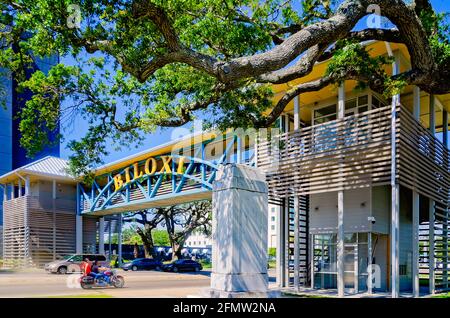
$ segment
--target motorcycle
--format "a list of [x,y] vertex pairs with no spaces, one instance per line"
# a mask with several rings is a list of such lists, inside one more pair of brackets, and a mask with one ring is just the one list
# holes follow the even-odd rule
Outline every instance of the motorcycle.
[[81,276],[80,281],[81,288],[85,289],[89,289],[95,287],[108,287],[112,286],[116,288],[121,288],[124,286],[125,282],[123,277],[117,274],[116,270],[108,270],[103,273],[105,275],[97,279],[91,276]]

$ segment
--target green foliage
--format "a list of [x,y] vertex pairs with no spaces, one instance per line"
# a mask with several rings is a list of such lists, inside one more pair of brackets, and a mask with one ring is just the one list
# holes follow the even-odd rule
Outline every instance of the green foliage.
[[337,83],[349,78],[353,78],[359,81],[358,87],[364,87],[368,82],[382,88],[382,92],[385,97],[391,97],[399,93],[406,84],[406,82],[400,79],[393,79],[384,71],[383,66],[393,62],[392,58],[384,56],[380,56],[372,57],[367,49],[360,43],[348,40],[344,40],[336,42],[336,49],[326,71],[326,76],[330,76]]
[[[72,153],[69,171],[75,175],[83,175],[90,181],[90,169],[101,164],[110,147],[115,151],[135,145],[140,145],[144,137],[161,126],[175,126],[198,117],[206,118],[206,126],[219,128],[240,127],[247,128],[259,120],[271,105],[272,91],[267,85],[257,84],[253,77],[236,81],[227,86],[198,68],[181,63],[159,66],[157,71],[147,78],[139,70],[145,65],[157,61],[174,51],[159,26],[148,17],[139,18],[135,16],[146,12],[131,6],[140,1],[118,0],[98,0],[74,2],[70,0],[17,0],[0,2],[0,67],[15,73],[19,91],[30,91],[34,94],[19,115],[20,120],[21,142],[31,157],[46,145],[55,141],[48,138],[49,133],[61,125],[63,134],[73,128],[74,118],[82,118],[90,127],[82,138],[67,142]],[[149,0],[141,2],[155,4],[166,13],[167,19],[178,38],[180,46],[225,62],[233,58],[257,54],[275,46],[274,42],[282,41],[295,31],[332,15],[341,0],[303,0],[300,6],[295,1],[275,0]],[[382,70],[383,60],[370,58],[367,52],[355,43],[341,42],[327,73],[336,77],[337,82],[348,72],[381,78],[385,95],[393,95],[405,84],[400,81],[391,81]],[[436,57],[443,69],[449,66],[450,54],[446,16],[424,11],[421,18],[429,34],[430,44]],[[37,71],[30,75],[30,65],[37,59],[56,54],[62,58],[73,58],[71,65],[58,64],[46,73]],[[70,6],[74,4],[79,5],[81,16],[81,27],[68,25],[77,14]]]
[[[141,245],[142,243],[141,237],[136,233],[136,231],[135,227],[131,226],[132,227],[124,228],[122,231],[122,244],[128,244],[132,245],[136,244]],[[115,233],[111,235],[111,243],[114,244],[118,244],[118,235],[119,234]]]
[[268,256],[271,257],[276,257],[276,248],[272,248],[274,247],[268,249]]
[[439,65],[443,68],[450,68],[450,25],[449,21],[450,13],[437,13],[433,11],[423,11],[420,16],[423,25],[428,35],[429,43],[435,59]]
[[169,236],[166,230],[158,229],[154,230],[153,229],[152,234],[153,242],[155,246],[170,246]]
[[212,264],[210,259],[203,259],[199,260],[200,261],[198,262],[202,265],[203,269],[210,269],[212,268]]

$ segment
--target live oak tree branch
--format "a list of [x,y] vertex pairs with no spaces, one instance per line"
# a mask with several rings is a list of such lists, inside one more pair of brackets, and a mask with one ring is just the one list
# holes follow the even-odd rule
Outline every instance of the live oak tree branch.
[[[80,28],[68,28],[64,23],[70,14],[59,1],[29,0],[2,0],[0,8],[12,20],[10,33],[1,29],[0,38],[7,46],[21,47],[14,53],[3,49],[0,58],[0,65],[18,72],[26,67],[28,52],[32,51],[79,55],[82,50],[93,56],[103,55],[113,59],[115,74],[105,72],[105,78],[110,77],[113,84],[97,83],[94,75],[84,80],[80,88],[79,74],[59,69],[44,78],[37,76],[23,84],[39,96],[33,102],[42,105],[50,98],[77,95],[76,105],[83,105],[93,124],[90,134],[84,141],[92,145],[101,145],[101,140],[93,140],[95,135],[104,131],[119,136],[121,132],[131,140],[136,136],[135,131],[160,126],[172,127],[186,124],[194,118],[196,112],[218,107],[224,112],[234,112],[255,127],[270,126],[294,97],[348,79],[363,82],[380,92],[394,82],[414,85],[431,94],[445,94],[450,92],[450,41],[440,28],[439,15],[435,13],[429,0],[416,0],[409,4],[402,0],[371,0],[309,1],[310,6],[302,13],[296,12],[290,1],[248,1],[244,4],[236,0],[235,8],[227,2],[212,1],[205,5],[197,1],[153,1],[149,0],[117,1],[113,4],[94,1],[83,3],[81,8],[84,22]],[[269,96],[265,88],[272,84],[283,84],[309,75],[317,62],[333,59],[344,52],[341,45],[358,49],[350,44],[371,40],[405,44],[411,58],[411,70],[391,77],[383,73],[381,63],[375,70],[373,63],[325,74],[322,78],[298,85],[288,90],[266,115],[268,108],[256,106],[265,103]],[[354,30],[355,26],[375,4],[395,27],[391,29],[373,28]],[[142,103],[141,109],[129,111],[125,121],[118,118],[117,105],[112,104],[114,93]],[[248,108],[247,114],[235,105],[242,101]],[[18,37],[25,29],[30,31],[27,37]],[[83,146],[75,144],[79,151]],[[246,5],[253,9],[245,10]]]

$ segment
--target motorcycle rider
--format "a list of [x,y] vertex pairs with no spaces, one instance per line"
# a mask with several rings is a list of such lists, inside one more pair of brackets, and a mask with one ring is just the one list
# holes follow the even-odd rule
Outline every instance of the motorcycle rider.
[[96,260],[94,260],[91,271],[91,274],[98,283],[102,278],[105,283],[108,283],[109,277],[103,273],[99,271],[98,261]]

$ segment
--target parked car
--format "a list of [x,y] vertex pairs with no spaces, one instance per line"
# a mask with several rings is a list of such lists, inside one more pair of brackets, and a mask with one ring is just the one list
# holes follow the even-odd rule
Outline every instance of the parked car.
[[162,269],[165,271],[179,272],[180,271],[199,271],[203,269],[201,264],[195,261],[186,259],[182,259],[184,260],[179,260],[172,262],[173,263],[163,265]]
[[126,271],[130,270],[134,271],[141,270],[161,270],[161,269],[163,265],[161,261],[153,259],[147,258],[139,258],[127,263],[126,263],[122,265],[122,269]]
[[107,266],[109,265],[105,256],[100,254],[75,254],[71,255],[64,256],[62,260],[58,260],[45,264],[44,269],[49,273],[67,274],[68,273],[77,273],[81,272],[81,264],[83,260],[87,258],[91,261],[97,260],[100,266]]

